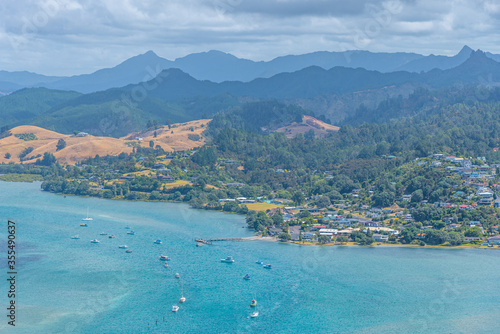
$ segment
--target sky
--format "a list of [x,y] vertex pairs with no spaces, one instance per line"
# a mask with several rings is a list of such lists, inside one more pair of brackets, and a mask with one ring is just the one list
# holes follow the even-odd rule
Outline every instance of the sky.
[[15,71],[25,70],[47,75],[72,75],[93,72],[104,67],[113,67],[128,58],[152,50],[160,56],[171,60],[191,53],[218,50],[251,60],[268,60],[288,54],[302,54],[317,51],[367,50],[374,52],[413,52],[423,54],[455,55],[464,45],[500,54],[500,1],[496,0],[291,0],[15,0],[0,1],[0,70]]

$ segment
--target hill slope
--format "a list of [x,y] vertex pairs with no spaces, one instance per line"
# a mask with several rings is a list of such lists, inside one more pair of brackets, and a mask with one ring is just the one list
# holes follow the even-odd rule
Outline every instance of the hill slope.
[[28,119],[39,116],[43,114],[55,106],[64,102],[75,98],[81,95],[80,93],[68,91],[51,90],[44,88],[32,88],[30,89],[23,89],[8,95],[0,97],[0,126],[22,122]]
[[[83,137],[62,134],[34,126],[20,126],[11,130],[11,136],[0,139],[0,163],[20,162],[19,155],[25,148],[32,147],[33,151],[27,155],[27,158],[41,156],[46,152],[53,153],[60,164],[73,164],[77,162],[96,155],[104,156],[109,155],[117,155],[123,152],[132,153],[132,141],[144,147],[149,147],[149,141],[154,140],[155,146],[159,145],[167,152],[187,150],[204,145],[205,139],[202,133],[210,120],[199,120],[192,122],[172,125],[172,130],[166,126],[157,130],[157,137],[154,139],[154,131],[142,134],[133,134],[123,138],[100,137],[91,135]],[[25,141],[15,136],[15,134],[33,133],[38,139]],[[64,149],[57,151],[56,145],[60,139],[64,139],[67,145]],[[37,158],[25,160],[25,163],[33,163]],[[5,158],[6,153],[12,154],[10,159]],[[134,140],[138,135],[142,137],[141,141]]]

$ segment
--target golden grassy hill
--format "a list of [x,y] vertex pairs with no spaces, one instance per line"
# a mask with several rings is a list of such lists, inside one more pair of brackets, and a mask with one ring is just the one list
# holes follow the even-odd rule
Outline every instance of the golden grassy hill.
[[316,137],[322,137],[326,136],[329,132],[335,132],[339,131],[339,127],[328,124],[313,117],[309,116],[303,116],[301,123],[295,122],[287,126],[282,127],[276,130],[278,132],[284,132],[288,138],[293,138],[300,133],[304,134],[312,129],[314,132]]
[[[35,149],[28,156],[42,155],[46,152],[53,153],[60,164],[72,164],[96,155],[104,156],[109,155],[117,155],[123,152],[132,153],[130,142],[135,142],[145,147],[149,147],[149,141],[154,140],[156,147],[157,143],[167,152],[192,149],[204,145],[205,139],[202,133],[210,120],[206,119],[183,123],[173,124],[170,129],[166,126],[157,130],[157,137],[153,138],[154,131],[138,134],[133,134],[122,138],[100,137],[92,136],[78,137],[71,135],[65,135],[34,126],[20,126],[10,130],[12,135],[8,137],[0,139],[0,163],[20,163],[19,155],[25,148],[32,147]],[[32,133],[36,136],[37,140],[24,141],[14,135],[23,133]],[[57,142],[62,138],[66,141],[66,147],[60,151],[56,151]],[[5,158],[6,153],[12,154],[10,159]],[[136,141],[135,137],[141,137],[143,141]],[[32,163],[36,160],[29,160],[24,163]]]
[[166,126],[156,130],[157,138],[154,137],[154,131],[150,131],[141,133],[134,133],[121,138],[122,140],[129,141],[133,140],[136,138],[142,138],[142,146],[149,146],[149,142],[152,140],[154,142],[154,146],[159,145],[167,152],[188,150],[205,145],[205,138],[201,133],[206,130],[207,125],[212,119],[202,119],[184,123],[173,124],[170,129]]

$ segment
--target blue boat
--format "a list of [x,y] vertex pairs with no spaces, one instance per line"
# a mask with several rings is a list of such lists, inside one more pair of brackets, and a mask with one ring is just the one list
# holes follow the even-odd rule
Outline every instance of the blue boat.
[[264,265],[264,268],[267,269],[272,269],[272,268],[271,264],[266,264],[268,265]]
[[243,278],[246,280],[250,280],[250,278],[249,274],[246,274]]
[[257,264],[263,265],[263,261],[261,260],[256,261]]
[[161,244],[163,242],[159,239],[158,239],[153,243],[157,244]]

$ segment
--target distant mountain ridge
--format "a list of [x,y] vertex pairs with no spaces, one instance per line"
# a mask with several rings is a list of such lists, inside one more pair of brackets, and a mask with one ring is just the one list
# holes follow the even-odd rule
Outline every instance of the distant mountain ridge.
[[[324,51],[298,55],[289,55],[275,58],[270,61],[255,61],[239,58],[227,53],[212,50],[212,51],[191,54],[171,61],[158,56],[152,51],[130,58],[112,68],[101,69],[93,73],[68,77],[50,77],[28,72],[12,72],[0,71],[0,91],[8,93],[26,87],[43,87],[64,90],[72,90],[84,93],[89,93],[146,81],[154,78],[157,74],[166,69],[177,68],[199,80],[208,80],[214,82],[234,81],[249,82],[258,78],[269,78],[277,74],[295,72],[313,66],[317,66],[326,70],[336,67],[358,68],[385,73],[403,71],[419,73],[437,69],[445,70],[458,66],[466,60],[474,50],[465,45],[458,54],[452,57],[431,55],[425,56],[414,53],[375,53],[367,51],[355,51],[333,52]],[[500,55],[485,53],[490,58],[500,62]]]
[[182,122],[209,117],[223,110],[246,102],[272,100],[300,106],[327,120],[340,121],[353,112],[368,98],[372,101],[407,95],[419,87],[433,89],[446,87],[485,86],[496,86],[500,79],[500,64],[479,50],[471,53],[468,59],[457,67],[445,70],[436,69],[425,73],[396,72],[384,73],[358,68],[335,67],[328,70],[314,66],[290,73],[281,73],[269,78],[259,78],[249,82],[229,81],[218,83],[198,80],[178,69],[166,69],[150,81],[83,95],[78,93],[44,89],[28,89],[0,98],[0,125],[32,124],[65,133],[70,133],[77,129],[97,135],[119,136],[142,129],[148,120],[155,120],[165,125],[166,120]]

